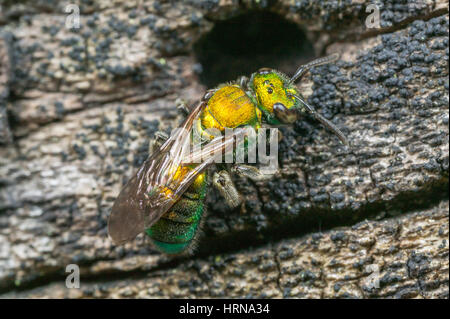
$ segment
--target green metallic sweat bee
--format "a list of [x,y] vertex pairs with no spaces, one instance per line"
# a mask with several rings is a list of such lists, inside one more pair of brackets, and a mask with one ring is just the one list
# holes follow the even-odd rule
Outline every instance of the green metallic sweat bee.
[[[208,189],[208,175],[206,169],[215,163],[211,158],[196,164],[182,164],[184,145],[193,141],[193,135],[176,132],[166,139],[149,157],[121,191],[112,208],[108,223],[109,235],[116,244],[122,244],[133,239],[140,233],[145,232],[157,249],[166,254],[179,254],[192,251],[195,245],[205,208],[204,202]],[[291,78],[276,70],[264,68],[252,74],[250,79],[244,76],[232,83],[220,85],[215,89],[207,91],[203,98],[184,120],[180,132],[196,130],[207,148],[201,152],[222,151],[245,138],[241,127],[250,126],[257,131],[265,123],[270,125],[289,124],[307,113],[311,114],[326,127],[336,134],[343,143],[347,144],[347,140],[339,129],[319,114],[304,99],[293,82],[299,79],[312,67],[329,63],[337,60],[339,55],[335,54],[327,57],[318,59],[300,67]],[[228,171],[224,169],[214,174],[212,181],[224,197],[229,205],[235,207],[242,201],[233,184]],[[234,172],[257,180],[262,175],[256,167],[234,163],[232,168]],[[224,133],[226,128],[234,129],[233,135],[225,137]],[[210,129],[215,129],[216,135],[211,137]],[[190,153],[194,157],[200,154]]]

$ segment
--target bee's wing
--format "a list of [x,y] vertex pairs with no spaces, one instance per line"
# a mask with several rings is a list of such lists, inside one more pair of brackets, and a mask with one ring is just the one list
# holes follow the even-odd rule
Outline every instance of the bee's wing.
[[[179,161],[174,155],[180,152],[182,144],[185,142],[186,136],[182,136],[184,130],[177,130],[170,138],[149,156],[134,176],[126,184],[115,201],[108,222],[108,233],[115,243],[120,244],[133,239],[140,233],[144,231],[146,226],[159,218],[169,204],[173,203],[174,199],[163,195],[158,191],[160,186],[164,186],[166,182],[163,180],[169,177],[167,167],[171,163]],[[183,123],[182,128],[191,128],[194,121],[205,105],[204,102],[198,104]]]
[[[137,172],[128,182],[120,193],[113,206],[108,222],[108,231],[110,236],[116,244],[121,244],[133,239],[140,233],[155,223],[180,197],[193,182],[198,175],[214,162],[216,154],[221,154],[221,150],[228,150],[234,142],[239,143],[243,140],[244,130],[236,130],[231,136],[219,137],[213,140],[203,149],[190,154],[186,152],[189,146],[191,129],[195,120],[206,105],[205,101],[201,102],[190,114],[181,127],[157,150],[148,158]],[[181,178],[175,178],[176,173],[186,155],[203,160]]]

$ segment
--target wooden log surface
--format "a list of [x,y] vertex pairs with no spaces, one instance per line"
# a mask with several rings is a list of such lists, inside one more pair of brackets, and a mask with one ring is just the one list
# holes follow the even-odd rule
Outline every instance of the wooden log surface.
[[[367,2],[291,1],[192,1],[188,2],[152,1],[83,1],[35,1],[5,2],[0,13],[0,290],[5,297],[289,297],[315,298],[350,297],[448,298],[448,162],[449,158],[448,101],[448,1],[406,1],[402,6],[386,1],[375,2],[381,7],[380,29],[365,28]],[[311,119],[298,120],[292,128],[283,128],[279,154],[280,174],[269,181],[255,182],[236,177],[234,182],[246,199],[244,206],[230,210],[215,189],[208,192],[208,214],[195,256],[173,259],[155,252],[143,235],[122,247],[115,246],[107,236],[106,224],[111,205],[124,183],[148,155],[150,143],[156,130],[168,130],[176,125],[175,105],[178,98],[194,104],[207,88],[199,79],[209,72],[205,65],[200,66],[195,44],[206,39],[218,25],[250,12],[257,14],[272,13],[301,28],[315,55],[337,52],[342,53],[338,63],[313,69],[299,86],[312,105],[341,128],[351,142],[351,147],[343,147],[336,138]],[[65,268],[69,263],[81,266],[81,290],[64,288]],[[67,28],[66,4],[77,3],[81,11],[81,29]],[[272,62],[291,75],[306,56],[300,49],[297,56]],[[368,284],[377,273],[379,289]]]

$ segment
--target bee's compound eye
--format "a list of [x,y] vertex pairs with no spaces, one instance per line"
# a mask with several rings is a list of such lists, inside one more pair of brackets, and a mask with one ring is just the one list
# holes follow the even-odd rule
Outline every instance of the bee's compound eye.
[[266,74],[270,73],[272,70],[269,68],[260,68],[258,71],[258,73],[263,75]]

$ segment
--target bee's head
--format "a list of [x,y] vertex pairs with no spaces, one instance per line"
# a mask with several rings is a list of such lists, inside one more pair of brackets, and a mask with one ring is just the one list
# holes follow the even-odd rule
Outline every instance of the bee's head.
[[298,106],[298,102],[292,94],[298,94],[297,90],[294,85],[292,85],[287,77],[281,73],[275,70],[266,68],[262,68],[257,72],[253,74],[250,80],[250,86],[253,90],[257,100],[258,106],[264,114],[266,121],[270,124],[291,123],[295,121],[297,117],[297,112],[293,109]]
[[339,54],[336,53],[327,57],[317,59],[305,65],[300,66],[291,78],[289,78],[280,72],[272,69],[263,68],[252,74],[249,85],[249,87],[253,92],[257,101],[258,107],[263,112],[266,122],[273,125],[284,123],[292,123],[299,118],[309,113],[311,115],[323,125],[336,134],[344,144],[349,144],[344,135],[335,125],[325,118],[310,105],[307,102],[298,91],[294,83],[304,75],[312,67],[326,64],[335,61],[339,58]]
[[337,135],[344,144],[349,144],[343,133],[332,123],[321,115],[310,105],[306,102],[293,83],[302,72],[301,67],[291,79],[276,70],[264,68],[252,74],[249,86],[253,91],[257,100],[258,106],[261,110],[267,123],[272,125],[283,124],[289,124],[294,122],[299,118],[309,113],[325,126]]

